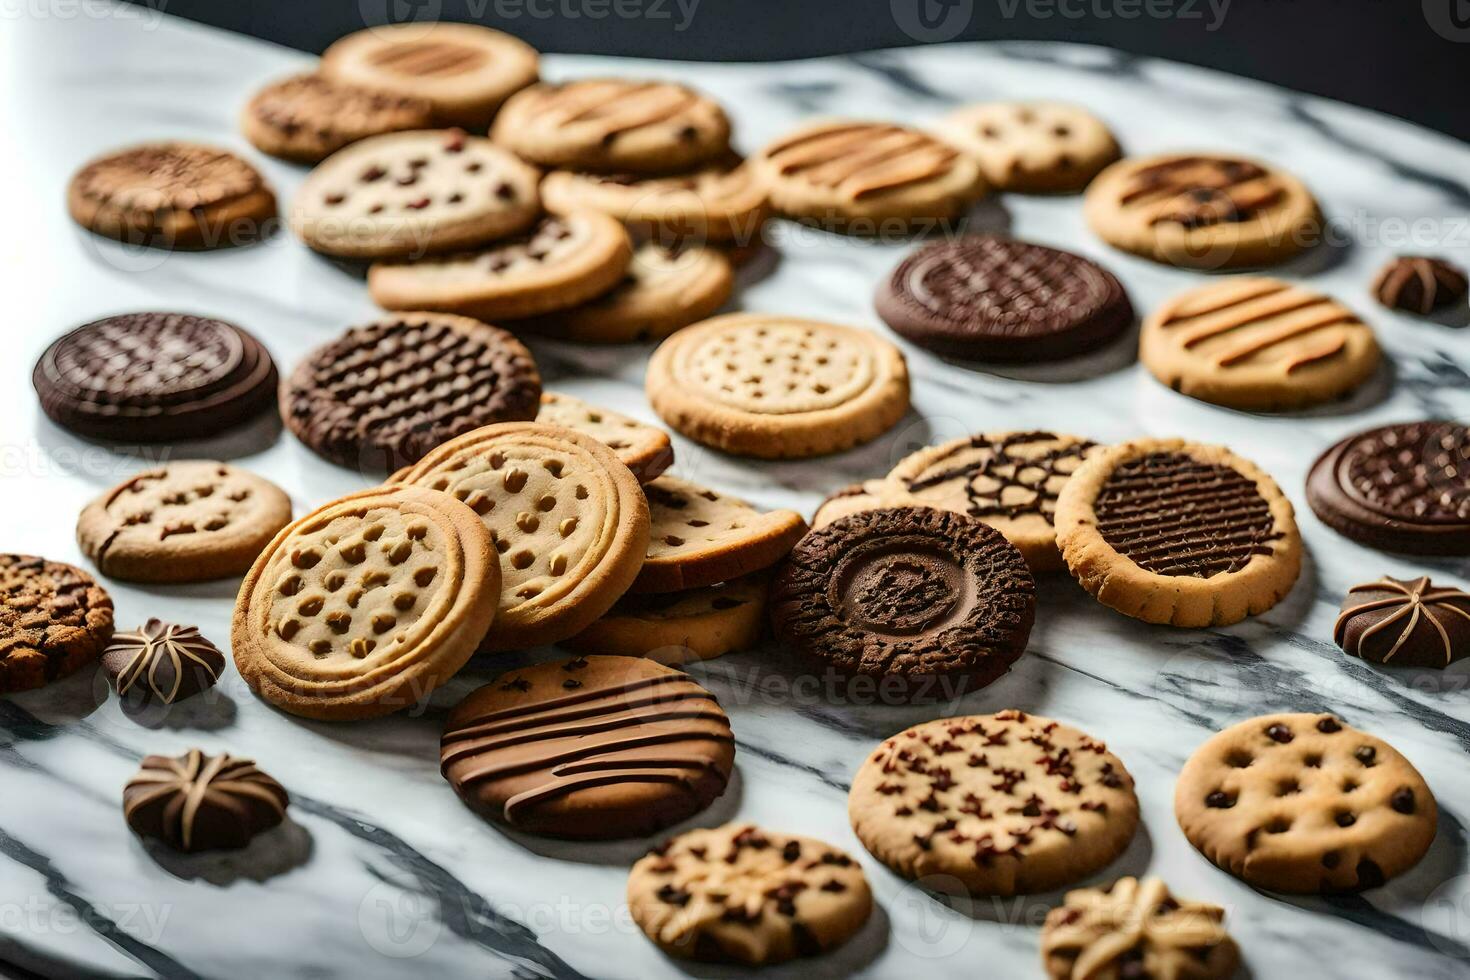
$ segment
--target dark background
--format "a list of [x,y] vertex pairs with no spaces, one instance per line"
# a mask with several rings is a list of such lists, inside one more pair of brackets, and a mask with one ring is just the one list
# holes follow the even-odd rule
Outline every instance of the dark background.
[[[913,45],[920,40],[1062,40],[1090,43],[1212,67],[1389,112],[1470,141],[1470,0],[137,0],[171,13],[316,53],[342,35],[371,24],[420,19],[476,21],[514,33],[545,52],[610,54],[693,60],[776,60]],[[915,19],[922,4],[930,25]]]

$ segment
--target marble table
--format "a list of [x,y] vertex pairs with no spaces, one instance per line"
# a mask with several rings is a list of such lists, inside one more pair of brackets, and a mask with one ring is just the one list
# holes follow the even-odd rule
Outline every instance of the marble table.
[[[1365,292],[1373,270],[1392,252],[1414,249],[1470,260],[1470,148],[1379,115],[1208,72],[1087,47],[1008,44],[943,46],[777,65],[700,65],[549,56],[545,74],[558,79],[600,72],[675,76],[708,89],[729,106],[747,150],[814,114],[855,114],[920,122],[966,100],[1059,96],[1091,105],[1136,153],[1195,146],[1252,152],[1288,166],[1312,184],[1333,224],[1334,240],[1285,267],[1357,307],[1377,328],[1393,367],[1346,406],[1270,418],[1233,413],[1174,395],[1139,368],[1128,345],[1073,364],[999,371],[951,363],[905,346],[915,380],[913,413],[882,440],[830,460],[768,464],[732,459],[678,439],[678,473],[765,504],[811,510],[828,489],[880,472],[915,446],[982,428],[1058,428],[1104,441],[1168,433],[1229,444],[1273,473],[1297,506],[1311,555],[1295,592],[1269,614],[1231,628],[1193,631],[1144,626],[1100,607],[1064,576],[1045,579],[1031,649],[1006,678],[950,707],[954,714],[1017,707],[1067,720],[1106,740],[1137,776],[1145,827],[1107,875],[1159,873],[1180,893],[1223,905],[1254,977],[1453,977],[1470,971],[1470,873],[1463,822],[1470,813],[1470,672],[1377,671],[1341,656],[1329,639],[1340,594],[1365,577],[1425,572],[1464,584],[1470,561],[1409,562],[1356,547],[1321,526],[1302,501],[1303,472],[1317,452],[1344,433],[1381,421],[1470,414],[1470,334],[1381,311]],[[336,725],[303,722],[259,703],[230,670],[221,696],[148,728],[126,718],[92,669],[42,691],[0,699],[0,960],[42,976],[386,976],[577,977],[738,976],[743,971],[678,965],[660,956],[630,923],[622,900],[626,868],[649,842],[569,845],[505,833],[471,815],[437,774],[437,740],[446,708],[511,661],[474,663],[418,716]],[[304,172],[252,152],[235,130],[238,109],[256,84],[311,63],[304,55],[131,8],[51,4],[0,21],[0,125],[8,233],[0,244],[5,301],[0,411],[0,549],[81,562],[72,533],[76,512],[92,495],[161,455],[234,458],[286,487],[300,510],[364,484],[361,476],[326,465],[269,422],[209,444],[117,450],[80,441],[42,418],[28,383],[29,366],[54,334],[102,314],[168,308],[219,315],[258,333],[283,366],[374,310],[362,285],[285,235],[241,251],[188,255],[133,251],[84,235],[66,219],[62,193],[69,174],[92,153],[142,138],[198,138],[243,150],[288,198]],[[1318,900],[1258,893],[1213,868],[1184,841],[1172,817],[1173,779],[1189,753],[1214,730],[1260,711],[1330,709],[1390,740],[1420,767],[1442,803],[1441,833],[1428,856],[1412,873],[1364,896]],[[831,956],[772,971],[776,976],[1036,977],[1039,922],[1058,895],[946,905],[869,860],[848,827],[844,796],[855,767],[879,739],[935,714],[936,708],[836,705],[798,686],[780,651],[763,648],[693,668],[730,710],[738,742],[738,778],[699,823],[741,818],[829,840],[863,857],[879,906],[858,938]],[[292,823],[235,855],[184,860],[139,843],[122,822],[119,791],[142,755],[194,747],[249,754],[290,788]],[[828,318],[886,333],[868,303],[872,286],[905,249],[775,224],[777,255],[748,268],[734,307]],[[1004,198],[977,207],[970,224],[1076,250],[1108,263],[1144,311],[1199,277],[1114,253],[1085,230],[1076,198]],[[648,349],[532,344],[550,386],[653,421],[640,384]],[[235,583],[165,589],[108,583],[124,627],[154,615],[191,623],[224,640]]]

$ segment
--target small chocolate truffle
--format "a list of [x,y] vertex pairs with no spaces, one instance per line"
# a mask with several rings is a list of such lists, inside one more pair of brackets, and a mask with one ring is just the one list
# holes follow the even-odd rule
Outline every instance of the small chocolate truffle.
[[1381,304],[1392,309],[1399,309],[1426,316],[1435,310],[1465,300],[1470,284],[1464,271],[1451,263],[1435,258],[1411,256],[1403,256],[1390,261],[1379,273],[1372,286],[1372,292]]
[[225,664],[225,658],[215,645],[201,635],[196,627],[174,625],[152,617],[143,627],[131,632],[115,633],[101,656],[102,665],[116,691],[131,706],[138,707],[159,702],[170,704],[193,696],[213,686],[217,681]]
[[278,782],[257,768],[251,760],[223,754],[211,757],[196,748],[179,757],[147,756],[140,770],[126,785],[123,795],[124,816],[132,831],[142,836],[157,838],[176,850],[185,852],[243,848],[255,835],[282,823],[289,800],[287,792]]
[[1441,668],[1470,654],[1470,594],[1456,588],[1435,588],[1428,577],[1402,581],[1387,577],[1378,581],[1352,587],[1345,598],[1334,628],[1334,640],[1350,655],[1379,664]]

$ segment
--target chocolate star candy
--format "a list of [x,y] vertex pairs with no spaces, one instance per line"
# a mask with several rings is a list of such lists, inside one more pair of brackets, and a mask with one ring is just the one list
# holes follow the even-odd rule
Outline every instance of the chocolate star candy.
[[1348,654],[1373,663],[1443,669],[1456,660],[1470,654],[1470,593],[1454,587],[1435,587],[1426,575],[1412,580],[1383,579],[1353,587],[1346,596],[1334,627],[1334,639]]
[[132,632],[116,633],[100,659],[114,689],[129,705],[137,707],[159,702],[170,704],[193,696],[213,686],[218,680],[226,662],[223,654],[193,626],[180,626],[151,617],[145,625]]

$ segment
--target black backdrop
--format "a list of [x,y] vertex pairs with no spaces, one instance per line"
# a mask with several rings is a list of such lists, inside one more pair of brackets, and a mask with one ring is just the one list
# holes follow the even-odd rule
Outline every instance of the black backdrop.
[[363,24],[418,19],[472,20],[516,33],[543,51],[612,54],[697,60],[770,60],[850,52],[942,40],[1046,39],[1086,42],[1218,68],[1393,113],[1470,141],[1470,0],[137,0],[182,16],[314,52]]

